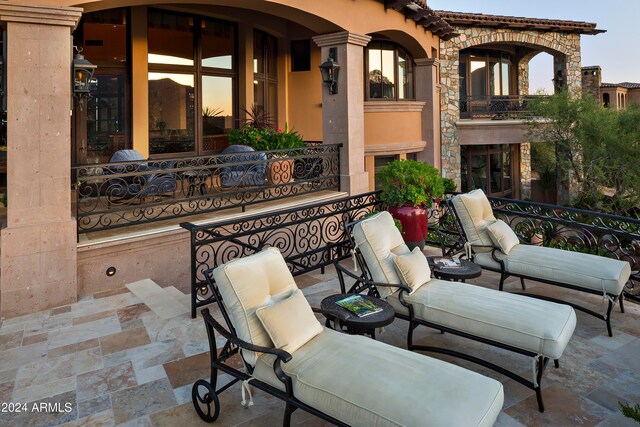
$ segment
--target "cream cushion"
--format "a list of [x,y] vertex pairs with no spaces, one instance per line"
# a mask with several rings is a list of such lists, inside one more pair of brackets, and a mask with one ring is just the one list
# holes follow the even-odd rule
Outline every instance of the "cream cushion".
[[520,243],[519,239],[511,227],[501,220],[499,219],[487,227],[487,230],[491,239],[496,246],[498,246],[503,253],[508,254],[512,248]]
[[[506,271],[515,274],[572,285],[577,287],[606,292],[613,295],[619,295],[631,275],[631,269],[628,262],[595,255],[538,246],[520,244],[512,248],[508,255],[497,253],[497,257],[504,261]],[[485,268],[500,270],[500,265],[492,259],[491,254],[475,254],[474,261]]]
[[323,331],[323,327],[316,318],[302,291],[297,289],[287,298],[274,304],[261,307],[256,310],[257,315],[272,341],[275,347],[282,349],[290,353],[294,352],[311,339]]
[[[298,288],[279,250],[275,248],[266,248],[262,252],[243,258],[239,258],[219,266],[213,272],[213,276],[223,298],[223,302],[225,306],[239,338],[256,345],[272,347],[273,343],[256,315],[256,310],[266,305],[275,303],[288,297]],[[250,365],[255,364],[256,356],[254,352],[243,351],[243,356]]]
[[[503,402],[503,389],[500,382],[455,365],[420,354],[407,351],[369,338],[344,334],[326,328],[322,333],[297,350],[290,362],[281,364],[282,370],[291,377],[296,398],[309,405],[347,424],[355,426],[428,426],[432,427],[449,426],[492,426],[501,410]],[[262,354],[257,361],[253,376],[283,390],[283,385],[273,374],[273,355]]]
[[[405,255],[411,253],[397,228],[390,213],[384,211],[367,218],[356,223],[353,229],[353,235],[355,243],[365,258],[374,282],[393,284],[402,284],[396,271],[393,259],[398,255]],[[393,288],[380,287],[378,290],[383,298],[394,291]]]
[[[432,279],[428,286],[423,286],[411,295],[404,295],[405,301],[413,305],[415,317],[429,322],[526,350],[555,359],[560,358],[575,328],[576,316],[572,307],[565,305],[481,287],[469,284]],[[408,315],[408,309],[399,301],[397,292],[385,298],[398,313]]]
[[402,284],[411,288],[413,292],[423,285],[431,280],[430,268],[427,260],[424,254],[418,246],[409,254],[396,256],[393,260],[399,277],[400,277]]
[[[477,189],[468,193],[456,195],[452,200],[453,205],[466,235],[468,241],[473,245],[493,246],[493,242],[486,228],[496,221],[490,204],[486,196],[482,190]],[[474,252],[489,252],[492,248],[487,248],[475,247]]]

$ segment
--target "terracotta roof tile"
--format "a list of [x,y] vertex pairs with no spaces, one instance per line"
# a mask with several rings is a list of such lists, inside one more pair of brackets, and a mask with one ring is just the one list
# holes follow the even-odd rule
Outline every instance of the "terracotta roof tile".
[[620,87],[628,89],[639,89],[640,87],[640,83],[624,82],[620,83],[602,83],[600,87],[607,88]]
[[507,16],[482,14],[435,10],[434,13],[453,25],[482,27],[482,26],[511,28],[515,29],[524,30],[552,31],[557,32],[572,32],[584,34],[597,34],[607,31],[595,28],[597,24],[579,21],[561,20]]

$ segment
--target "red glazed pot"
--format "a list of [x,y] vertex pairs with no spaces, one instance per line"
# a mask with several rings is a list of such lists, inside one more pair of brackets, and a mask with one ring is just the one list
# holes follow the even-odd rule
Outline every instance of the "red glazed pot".
[[[402,226],[402,237],[409,246],[413,246],[417,245],[423,247],[426,239],[428,228],[428,221],[427,210],[423,207],[416,207],[412,205],[405,205],[401,206],[389,207],[389,211],[393,217],[399,220]],[[409,243],[413,243],[415,245],[409,245]]]

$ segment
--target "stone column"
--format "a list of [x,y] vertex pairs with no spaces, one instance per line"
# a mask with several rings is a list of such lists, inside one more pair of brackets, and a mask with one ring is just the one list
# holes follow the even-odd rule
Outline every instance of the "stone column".
[[363,47],[367,45],[370,40],[369,36],[345,32],[341,32],[313,37],[314,42],[321,48],[321,59],[323,63],[329,56],[329,51],[332,47],[337,48],[337,62],[340,66],[338,85],[338,93],[334,95],[330,94],[327,86],[323,87],[323,140],[324,144],[342,143],[340,167],[341,190],[353,195],[367,192],[369,187],[368,176],[365,170],[364,153],[364,90]]
[[441,170],[442,176],[451,179],[455,182],[458,189],[461,189],[461,151],[457,127],[457,123],[460,119],[460,107],[459,96],[460,92],[459,61],[459,50],[448,41],[447,46],[443,49],[444,45],[441,41],[440,76],[441,91],[440,96],[441,138]]
[[0,313],[2,317],[13,317],[75,302],[77,298],[76,221],[71,215],[70,136],[71,80],[72,45],[71,33],[81,16],[82,9],[77,8],[3,4],[0,7],[0,20],[5,24],[7,32],[6,58],[8,119],[7,130],[8,153],[7,166],[8,199],[7,224],[1,233]]
[[531,199],[531,143],[521,143],[520,146],[520,190],[522,199]]
[[425,59],[415,59],[416,101],[427,101],[422,113],[422,138],[427,144],[424,150],[418,154],[418,160],[425,162],[441,170],[441,164],[440,119],[440,88],[438,78],[439,60],[435,59],[423,58]]

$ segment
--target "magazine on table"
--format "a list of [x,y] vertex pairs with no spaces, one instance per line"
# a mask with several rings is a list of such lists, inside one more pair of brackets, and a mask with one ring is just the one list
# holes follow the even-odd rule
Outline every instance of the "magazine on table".
[[462,265],[459,259],[450,257],[437,257],[433,259],[433,261],[439,268],[458,268],[462,266]]
[[350,311],[359,317],[363,317],[382,311],[382,308],[376,305],[368,299],[364,298],[360,295],[353,295],[337,301],[336,300],[336,304]]

